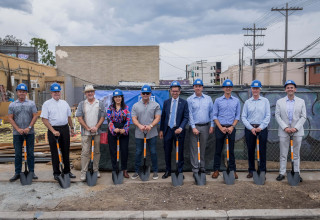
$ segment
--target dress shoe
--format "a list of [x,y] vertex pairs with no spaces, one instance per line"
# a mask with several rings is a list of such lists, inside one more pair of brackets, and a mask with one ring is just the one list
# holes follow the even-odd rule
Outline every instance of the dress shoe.
[[247,178],[252,178],[253,176],[253,174],[252,173],[248,173]]
[[279,174],[279,175],[276,179],[277,181],[281,181],[286,178],[285,177],[285,176],[281,174]]
[[70,178],[76,178],[76,176],[70,172],[69,175]]
[[130,178],[129,174],[128,174],[127,170],[124,170],[123,172],[123,176],[126,178]]
[[162,179],[165,179],[169,177],[170,175],[171,177],[171,172],[166,171],[162,177]]
[[38,178],[35,174],[34,172],[33,175],[32,179],[38,179]]
[[217,179],[219,175],[219,171],[217,170],[213,172],[215,173],[212,174],[212,178],[216,179],[216,177]]
[[234,172],[234,175],[235,179],[238,179],[238,176],[236,172]]
[[300,182],[303,182],[303,180],[301,176],[300,177]]
[[59,174],[55,174],[54,177],[55,180],[58,181]]
[[10,180],[10,182],[13,182],[20,178],[20,174],[14,174],[14,175]]

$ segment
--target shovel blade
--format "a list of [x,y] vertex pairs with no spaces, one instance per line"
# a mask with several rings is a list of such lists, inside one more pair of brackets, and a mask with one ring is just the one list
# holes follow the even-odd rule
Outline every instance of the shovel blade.
[[26,172],[21,172],[20,175],[20,181],[22,185],[30,185],[32,184],[33,172],[24,171]]
[[112,171],[112,179],[114,184],[116,185],[118,184],[122,184],[123,182],[123,172]]
[[173,186],[179,186],[183,185],[183,175],[182,173],[178,173],[177,175],[177,173],[173,173],[171,176]]
[[141,180],[144,181],[148,181],[150,176],[150,166],[143,166],[139,169],[141,170],[139,174]]
[[293,186],[297,186],[298,185],[300,181],[300,177],[299,172],[293,172],[289,171],[291,172],[287,172],[287,177],[289,185]]
[[61,187],[61,188],[65,189],[70,187],[70,179],[69,174],[62,174],[58,176],[58,180],[59,184]]
[[97,181],[97,172],[93,172],[87,171],[86,174],[86,179],[88,186],[95,186]]
[[235,181],[234,171],[229,171],[229,174],[227,171],[223,171],[223,176],[224,180],[227,185],[232,185],[236,182]]
[[265,171],[260,171],[260,175],[258,172],[254,171],[253,174],[253,179],[255,184],[258,185],[264,185],[265,183]]
[[206,174],[201,172],[198,172],[193,174],[195,181],[196,185],[205,185],[206,183]]

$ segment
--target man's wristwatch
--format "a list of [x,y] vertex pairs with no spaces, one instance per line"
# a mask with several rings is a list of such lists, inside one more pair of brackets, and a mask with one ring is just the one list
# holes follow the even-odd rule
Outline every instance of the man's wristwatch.
[[27,128],[32,129],[32,127],[30,126]]
[[153,128],[153,125],[152,124],[148,125],[152,128]]

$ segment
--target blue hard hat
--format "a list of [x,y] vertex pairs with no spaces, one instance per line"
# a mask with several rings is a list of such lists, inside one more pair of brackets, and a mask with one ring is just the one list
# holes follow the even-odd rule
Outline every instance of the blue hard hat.
[[230,79],[226,79],[223,83],[222,87],[233,87],[233,84],[231,80]]
[[200,79],[196,79],[193,84],[194,85],[199,85],[203,86],[203,81]]
[[113,93],[113,97],[118,96],[123,96],[123,92],[119,89],[115,89]]
[[50,88],[50,91],[54,92],[57,91],[61,91],[61,87],[59,83],[53,83]]
[[296,88],[296,83],[292,80],[287,80],[285,83],[284,87],[285,87],[289,84],[291,84],[295,86]]
[[181,87],[180,83],[177,81],[173,81],[170,86],[170,88],[173,87]]
[[28,91],[28,87],[23,83],[19,84],[16,88],[16,92],[18,90],[21,90]]
[[141,91],[142,92],[150,92],[151,94],[151,87],[148,85],[146,84],[142,86]]
[[257,88],[261,88],[262,86],[260,81],[258,80],[254,80],[253,82],[252,80],[251,87]]

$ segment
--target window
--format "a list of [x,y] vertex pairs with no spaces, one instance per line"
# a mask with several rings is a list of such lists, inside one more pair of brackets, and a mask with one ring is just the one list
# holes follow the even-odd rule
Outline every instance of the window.
[[197,66],[197,70],[199,70],[199,66]]
[[213,80],[210,80],[211,83],[213,83]]
[[213,73],[211,73],[211,78],[213,75]]
[[316,57],[315,62],[319,62],[320,60],[318,57],[317,59]]
[[315,67],[315,74],[320,74],[320,66],[316,66],[318,67]]
[[310,62],[310,59],[306,59],[306,62]]

